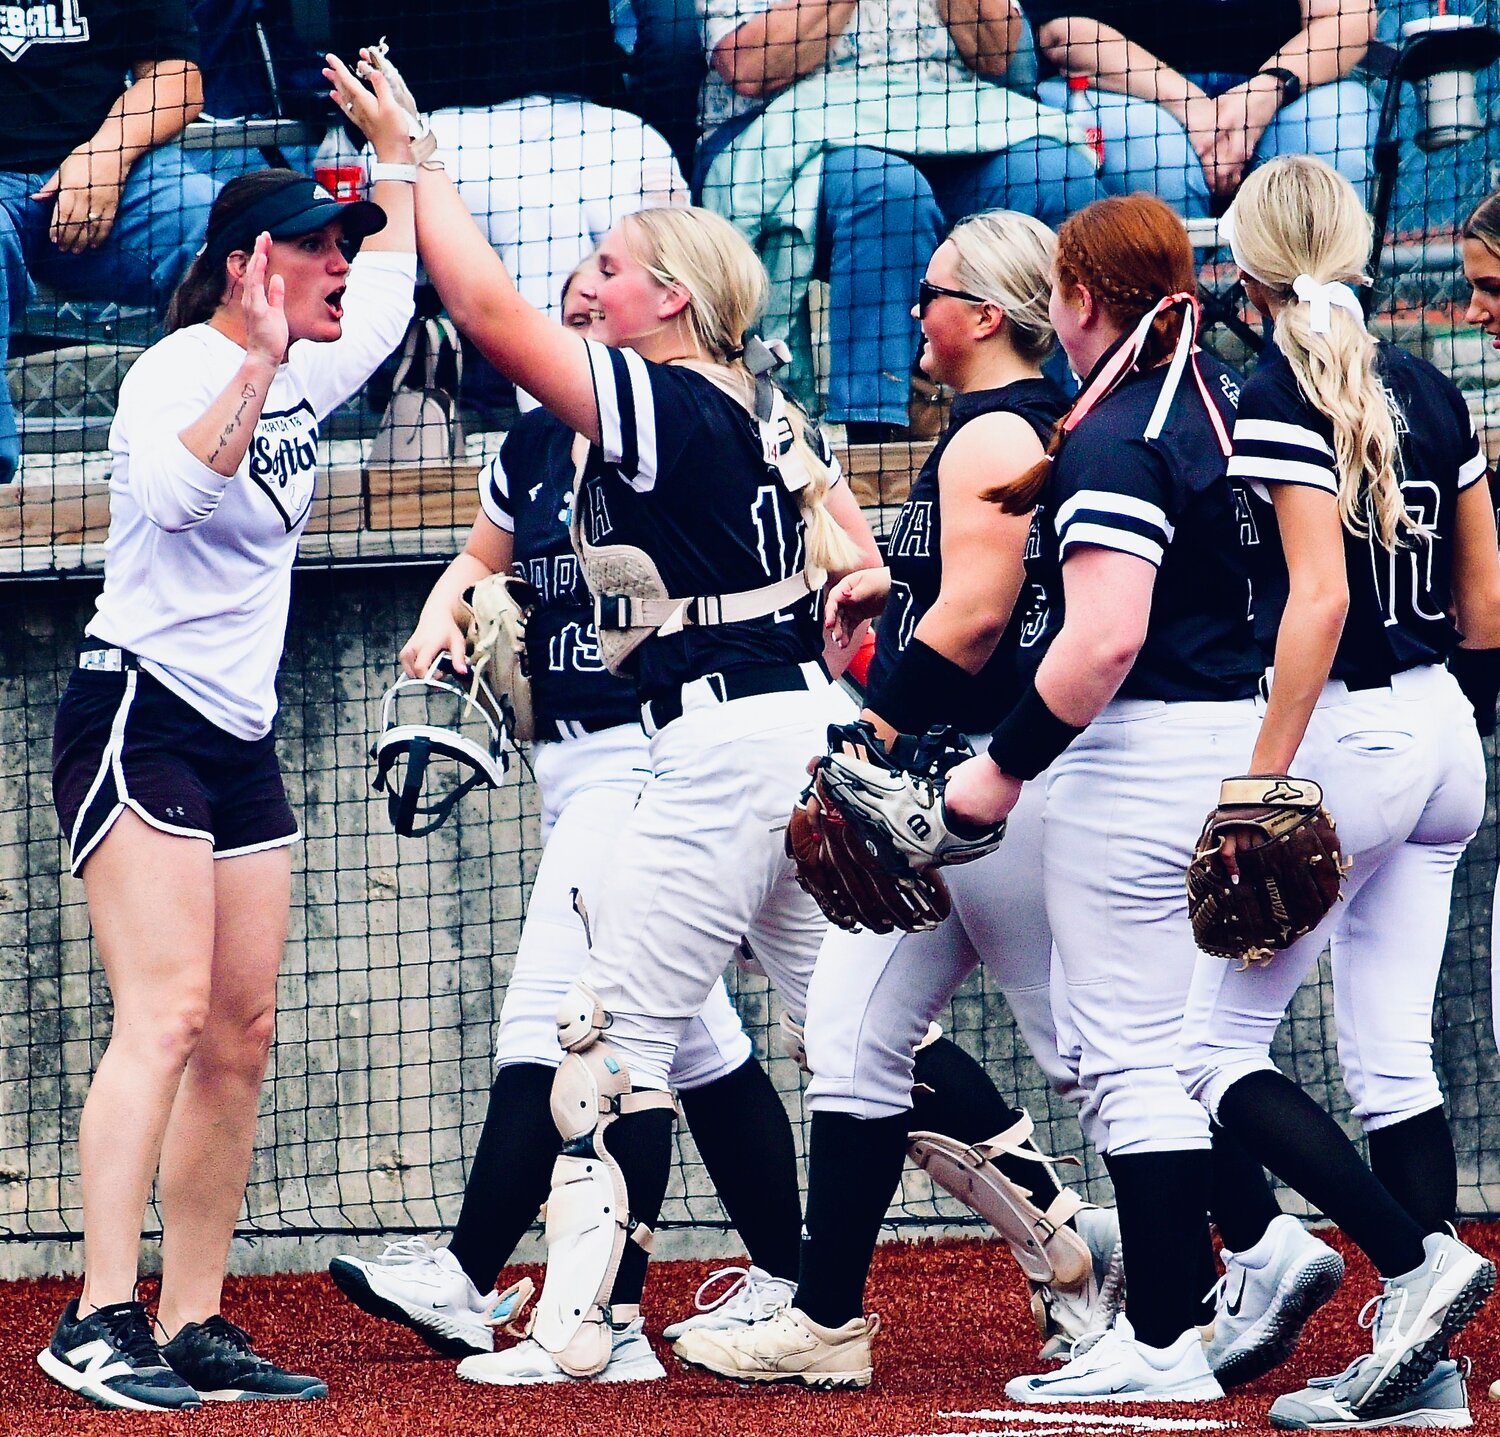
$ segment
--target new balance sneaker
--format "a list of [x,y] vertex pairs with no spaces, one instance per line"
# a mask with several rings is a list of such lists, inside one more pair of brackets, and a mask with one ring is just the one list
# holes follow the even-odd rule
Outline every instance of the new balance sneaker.
[[201,1406],[201,1395],[168,1366],[151,1334],[151,1321],[143,1305],[135,1301],[105,1305],[80,1320],[76,1298],[67,1304],[49,1346],[38,1354],[37,1363],[52,1380],[101,1407],[143,1411],[195,1409]]
[[[1315,1379],[1307,1388],[1276,1398],[1268,1416],[1272,1427],[1288,1430],[1368,1429],[1387,1427],[1466,1428],[1472,1425],[1464,1372],[1459,1362],[1447,1359],[1438,1362],[1427,1376],[1405,1396],[1373,1409],[1354,1409],[1336,1396],[1336,1386],[1347,1373],[1336,1379]],[[1370,1361],[1368,1354],[1361,1361]]]
[[1467,1326],[1493,1290],[1496,1282],[1495,1265],[1446,1232],[1424,1237],[1425,1262],[1413,1271],[1384,1281],[1382,1292],[1366,1304],[1360,1315],[1360,1325],[1372,1327],[1372,1353],[1349,1369],[1333,1392],[1339,1400],[1357,1409],[1384,1407],[1414,1392],[1443,1355],[1446,1342]]
[[329,1263],[329,1274],[341,1292],[368,1314],[397,1322],[413,1331],[433,1350],[449,1358],[493,1351],[493,1329],[484,1321],[495,1299],[495,1293],[481,1295],[448,1248],[432,1248],[419,1236],[391,1243],[377,1260],[338,1255]]
[[[669,1341],[675,1341],[688,1331],[722,1331],[740,1328],[775,1314],[790,1303],[795,1293],[795,1283],[772,1275],[761,1268],[752,1265],[747,1267],[731,1266],[716,1270],[700,1286],[695,1295],[697,1314],[669,1325],[662,1334]],[[706,1297],[715,1284],[731,1278],[728,1286],[712,1297]]]
[[1091,1272],[1081,1287],[1067,1287],[1056,1284],[1031,1283],[1031,1310],[1043,1343],[1038,1357],[1044,1361],[1065,1361],[1083,1351],[1112,1325],[1124,1302],[1124,1268],[1117,1216],[1113,1208],[1085,1207],[1074,1218],[1075,1228],[1088,1246],[1093,1260]]
[[160,1351],[177,1375],[194,1387],[205,1401],[313,1400],[328,1396],[327,1384],[313,1376],[289,1372],[254,1351],[247,1333],[217,1313],[201,1323],[187,1323]]
[[666,1373],[644,1333],[642,1320],[638,1316],[615,1332],[610,1358],[604,1369],[590,1378],[577,1378],[563,1371],[548,1352],[533,1339],[527,1338],[502,1351],[470,1356],[458,1365],[457,1374],[462,1380],[491,1385],[524,1385],[575,1382],[617,1383],[649,1381],[664,1378]]
[[1289,1357],[1309,1316],[1332,1297],[1342,1281],[1345,1263],[1340,1255],[1305,1229],[1294,1216],[1284,1213],[1273,1220],[1258,1243],[1243,1253],[1223,1252],[1224,1272],[1214,1290],[1215,1315],[1206,1357],[1222,1388],[1249,1383]]
[[742,1383],[790,1383],[818,1390],[868,1387],[873,1375],[871,1341],[881,1328],[878,1316],[856,1318],[837,1328],[827,1328],[813,1322],[794,1306],[787,1306],[772,1316],[744,1327],[726,1331],[690,1330],[674,1343],[673,1353],[686,1364]]
[[1005,1386],[1008,1399],[1024,1404],[1173,1402],[1178,1403],[1222,1399],[1224,1392],[1207,1364],[1202,1337],[1197,1327],[1188,1328],[1169,1348],[1153,1348],[1137,1340],[1125,1313],[1119,1314],[1111,1327],[1082,1353],[1054,1372],[1015,1378]]

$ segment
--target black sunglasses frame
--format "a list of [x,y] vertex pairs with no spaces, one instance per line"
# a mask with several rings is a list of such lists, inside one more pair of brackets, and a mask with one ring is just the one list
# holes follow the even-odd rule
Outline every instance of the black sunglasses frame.
[[994,303],[992,301],[969,292],[937,285],[930,282],[924,278],[919,282],[918,297],[918,316],[924,316],[931,303],[938,297],[949,297],[976,304]]

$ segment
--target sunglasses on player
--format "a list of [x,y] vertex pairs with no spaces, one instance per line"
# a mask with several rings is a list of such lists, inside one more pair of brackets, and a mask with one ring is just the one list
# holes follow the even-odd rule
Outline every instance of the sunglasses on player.
[[969,292],[933,284],[924,278],[919,282],[918,301],[918,316],[924,316],[931,303],[940,296],[950,297],[967,302],[979,304],[991,303],[992,301]]

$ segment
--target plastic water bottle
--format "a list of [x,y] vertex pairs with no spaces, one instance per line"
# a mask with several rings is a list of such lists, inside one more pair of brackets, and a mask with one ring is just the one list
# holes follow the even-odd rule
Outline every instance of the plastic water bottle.
[[1094,155],[1096,168],[1102,168],[1104,161],[1104,138],[1096,107],[1089,93],[1090,83],[1088,77],[1081,75],[1070,75],[1067,79],[1067,90],[1066,113],[1076,121],[1083,131],[1086,145]]
[[366,183],[365,169],[360,155],[341,124],[333,124],[328,130],[314,157],[314,178],[342,204],[362,199]]

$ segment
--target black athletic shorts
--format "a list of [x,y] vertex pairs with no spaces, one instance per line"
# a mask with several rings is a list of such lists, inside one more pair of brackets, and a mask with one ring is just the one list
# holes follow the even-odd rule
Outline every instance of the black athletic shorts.
[[95,649],[84,656],[88,663],[118,663],[118,669],[76,667],[59,705],[53,737],[53,794],[61,828],[69,843],[71,869],[75,876],[121,812],[127,808],[162,832],[210,840],[216,858],[231,857],[291,844],[300,834],[287,799],[272,736],[246,742],[218,727],[116,649]]

